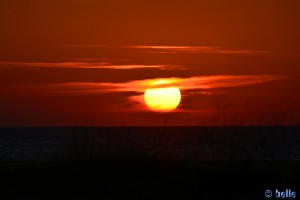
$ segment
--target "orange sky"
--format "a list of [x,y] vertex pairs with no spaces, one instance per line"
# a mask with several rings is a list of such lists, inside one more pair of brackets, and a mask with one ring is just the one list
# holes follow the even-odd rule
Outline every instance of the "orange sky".
[[[9,0],[0,3],[0,126],[72,126],[93,125],[97,126],[146,125],[160,126],[165,125],[296,125],[300,125],[300,11],[300,4],[298,0],[283,1],[279,0],[228,1],[223,0],[201,1],[168,1],[58,0],[25,0],[21,1]],[[151,81],[159,78],[176,80],[176,85],[181,89],[182,100],[177,110],[169,113],[156,113],[148,109],[143,102],[143,93]]]

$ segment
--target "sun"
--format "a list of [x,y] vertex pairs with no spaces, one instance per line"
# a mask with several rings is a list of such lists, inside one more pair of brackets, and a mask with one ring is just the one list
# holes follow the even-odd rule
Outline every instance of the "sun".
[[180,103],[181,99],[181,95],[180,91],[178,87],[172,85],[170,81],[166,80],[159,80],[154,82],[153,82],[150,88],[146,89],[145,93],[144,94],[144,99],[146,104],[151,110],[159,112],[168,112],[173,110],[177,108]]

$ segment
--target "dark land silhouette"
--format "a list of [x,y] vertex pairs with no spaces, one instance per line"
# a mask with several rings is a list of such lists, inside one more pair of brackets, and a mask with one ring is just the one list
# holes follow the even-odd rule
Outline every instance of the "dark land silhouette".
[[120,198],[143,199],[173,199],[177,198],[188,199],[263,199],[265,189],[286,188],[297,189],[299,184],[300,155],[299,146],[299,127],[75,127],[32,127],[22,128],[1,128],[0,141],[1,168],[2,194],[14,196],[34,198],[49,197],[57,199],[111,199]]

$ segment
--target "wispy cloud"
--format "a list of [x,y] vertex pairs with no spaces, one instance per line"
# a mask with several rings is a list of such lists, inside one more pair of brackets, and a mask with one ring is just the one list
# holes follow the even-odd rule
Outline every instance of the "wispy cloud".
[[244,54],[259,55],[268,53],[270,52],[264,51],[257,51],[245,50],[241,50],[227,49],[219,47],[199,46],[128,46],[128,48],[130,48],[143,49],[148,50],[149,53],[181,53],[200,54]]
[[0,62],[0,69],[4,70],[18,67],[37,68],[80,68],[89,69],[87,68],[96,69],[145,69],[154,68],[164,70],[170,70],[183,69],[183,67],[181,66],[169,65],[147,65],[125,64],[117,64],[119,65],[112,64],[108,62]]
[[[139,111],[146,111],[143,94],[147,88],[152,87],[152,83],[161,79],[146,79],[120,83],[114,83],[74,82],[70,82],[55,84],[33,85],[9,86],[0,86],[0,93],[4,95],[53,95],[68,96],[72,95],[76,96],[81,95],[100,95],[102,94],[105,99],[106,94],[117,94],[122,98],[123,103],[128,106],[123,108],[124,110]],[[194,93],[205,95],[213,95],[215,91],[211,89],[222,88],[231,88],[249,85],[259,84],[272,81],[289,78],[288,77],[268,75],[251,75],[241,76],[224,75],[220,76],[207,76],[201,77],[179,78],[171,78],[163,79],[169,81],[170,85],[160,85],[155,87],[164,87],[173,86],[179,87],[182,92],[189,91],[184,97],[190,96]]]
[[59,94],[64,95],[70,95],[74,94],[78,95],[93,94],[101,93],[115,89],[115,87],[110,85],[109,87],[108,85],[101,83],[97,83],[75,82],[67,82],[65,83],[50,84],[34,85],[10,86],[0,87],[0,90],[2,94],[14,94],[18,95],[27,94],[46,94],[51,95],[55,94],[55,95]]
[[[55,84],[36,85],[14,86],[10,86],[0,87],[0,91],[3,93],[17,94],[24,93],[56,94],[83,94],[115,92],[126,92],[143,93],[154,82],[161,79],[147,79],[145,80],[137,80],[128,82],[120,83],[97,83],[75,82],[71,82]],[[204,89],[206,90],[218,88],[223,88],[236,87],[257,84],[288,78],[284,76],[268,75],[245,75],[241,76],[225,75],[221,75],[219,76],[205,76],[201,77],[179,78],[164,78],[164,80],[168,80],[171,83],[168,85],[165,84],[154,87],[163,87],[174,86],[179,87],[182,91],[187,90],[200,90]]]
[[250,85],[273,81],[287,78],[285,76],[271,75],[242,75],[238,76],[226,75],[220,75],[218,76],[197,77],[193,77],[183,80],[179,86],[183,89],[210,89],[221,88],[236,87]]
[[54,46],[61,47],[108,47],[107,45],[91,44],[49,44],[46,46],[52,46],[56,47]]
[[222,47],[202,46],[166,46],[162,45],[140,46],[124,46],[104,45],[94,44],[96,45],[88,44],[54,44],[48,46],[69,47],[87,47],[108,48],[114,48],[119,49],[121,48],[138,49],[146,50],[148,53],[173,54],[181,53],[182,55],[183,53],[190,54],[241,54],[256,55],[260,55],[269,54],[272,52],[266,51],[245,50],[237,49],[230,49]]
[[299,57],[300,54],[296,52],[274,51],[261,50],[239,49],[232,49],[224,47],[216,46],[180,46],[176,45],[172,46],[160,45],[140,45],[134,46],[136,45],[126,46],[114,45],[92,44],[50,44],[46,46],[55,47],[79,48],[97,48],[105,50],[106,49],[137,49],[144,50],[148,53],[159,54],[222,54],[253,55],[274,55],[278,56]]
[[[155,86],[156,87],[169,87],[174,85],[178,87],[182,90],[203,89],[207,90],[208,89],[235,87],[236,87],[263,83],[287,78],[288,77],[273,75],[245,75],[241,76],[223,75],[218,76],[205,76],[201,77],[179,78],[163,78],[164,80],[168,80],[171,84],[166,84]],[[124,91],[144,92],[147,88],[151,86],[152,83],[161,79],[150,79],[146,80],[133,81],[124,83],[101,83],[101,85],[106,87],[106,91]]]

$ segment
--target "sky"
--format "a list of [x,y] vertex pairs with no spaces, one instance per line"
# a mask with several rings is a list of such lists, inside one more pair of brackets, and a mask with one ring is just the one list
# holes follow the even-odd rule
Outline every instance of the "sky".
[[[138,1],[104,0],[5,0],[0,2],[0,126],[181,126],[268,125],[300,125],[300,2],[296,0],[253,0],[249,1],[233,0]],[[180,89],[182,97],[179,106],[171,112],[155,112],[147,107],[143,99],[145,90],[150,87],[152,82],[159,79],[169,80]]]

